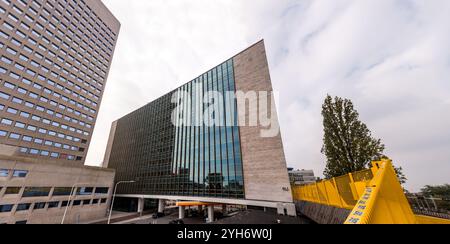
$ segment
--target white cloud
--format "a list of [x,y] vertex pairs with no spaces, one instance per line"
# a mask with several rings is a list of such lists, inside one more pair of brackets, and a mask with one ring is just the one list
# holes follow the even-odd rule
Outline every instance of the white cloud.
[[325,166],[323,157],[320,152],[322,136],[320,111],[322,101],[327,93],[353,99],[364,121],[368,124],[374,135],[381,138],[387,147],[387,153],[403,166],[410,179],[408,187],[416,191],[425,184],[448,183],[450,134],[448,128],[450,120],[450,83],[448,79],[450,75],[450,30],[447,26],[450,21],[450,2],[444,0],[412,1],[384,0],[340,0],[336,1],[316,0],[258,0],[236,1],[181,0],[177,1],[104,0],[122,23],[121,34],[87,162],[98,164],[102,160],[111,122],[151,101],[193,78],[261,38],[265,38],[274,88],[281,92],[280,113],[281,126],[288,164],[300,168],[313,168],[319,175]]

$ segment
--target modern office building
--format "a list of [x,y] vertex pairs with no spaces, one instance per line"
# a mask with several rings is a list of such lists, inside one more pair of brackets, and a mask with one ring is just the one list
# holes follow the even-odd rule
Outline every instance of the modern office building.
[[106,83],[120,27],[120,23],[99,0],[0,0],[0,144],[14,146],[14,155],[63,162],[74,161],[84,164]]
[[312,183],[315,183],[318,179],[315,175],[313,170],[303,170],[305,169],[299,170],[295,170],[292,168],[288,168],[289,180],[290,178],[291,185],[304,185]]
[[[83,223],[104,218],[110,202],[115,174],[114,170],[83,166],[75,162],[70,162],[65,164],[39,159],[15,158],[0,156],[0,224],[61,224],[65,213],[64,223]],[[70,196],[73,186],[74,194]]]
[[[116,170],[116,181],[136,180],[135,184],[123,184],[118,189],[118,196],[123,198],[154,199],[184,201],[253,206],[278,209],[280,213],[295,215],[295,208],[293,204],[282,141],[279,131],[271,136],[262,136],[262,130],[266,129],[266,125],[257,124],[245,126],[245,122],[251,121],[253,108],[248,104],[258,104],[259,97],[252,96],[252,92],[262,92],[266,99],[272,97],[272,88],[264,43],[261,41],[175,90],[114,122],[112,127],[103,165]],[[274,120],[273,128],[279,126],[275,107],[273,102],[269,109],[262,114],[266,116],[271,115]],[[244,101],[226,94],[246,93]],[[160,210],[165,205],[160,201]]]

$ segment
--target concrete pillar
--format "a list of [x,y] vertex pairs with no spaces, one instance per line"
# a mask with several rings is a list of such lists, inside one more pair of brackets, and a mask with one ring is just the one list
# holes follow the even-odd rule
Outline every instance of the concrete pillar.
[[144,209],[145,199],[143,198],[139,198],[138,201],[138,205],[137,212],[142,216]]
[[161,199],[159,199],[158,209],[158,213],[163,213],[165,208],[165,200]]
[[210,206],[208,206],[208,223],[210,223],[214,222],[214,206],[212,205]]
[[179,206],[179,219],[184,219],[185,217],[185,207],[183,206]]
[[228,205],[224,204],[222,206],[222,214],[225,216],[227,213],[227,206]]

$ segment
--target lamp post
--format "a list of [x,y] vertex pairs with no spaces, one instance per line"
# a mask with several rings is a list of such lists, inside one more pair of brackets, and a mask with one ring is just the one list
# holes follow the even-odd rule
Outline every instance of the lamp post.
[[84,183],[76,183],[72,186],[68,201],[68,203],[65,209],[64,214],[62,219],[61,224],[65,224],[64,223],[68,209],[69,205],[70,206],[73,194],[75,193],[74,191],[77,186],[82,185],[88,185]]
[[128,183],[134,183],[137,181],[120,181],[116,183],[113,195],[110,209],[109,213],[108,222],[107,224],[109,225],[110,224],[112,212],[115,199],[117,188],[119,184]]

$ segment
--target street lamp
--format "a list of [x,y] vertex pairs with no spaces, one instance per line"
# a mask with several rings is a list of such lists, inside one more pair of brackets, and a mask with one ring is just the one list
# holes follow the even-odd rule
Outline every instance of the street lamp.
[[108,222],[107,224],[109,225],[110,224],[112,212],[115,199],[117,188],[119,184],[126,183],[134,183],[137,181],[120,181],[116,183],[113,195],[110,209],[109,213]]
[[68,206],[69,207],[71,203],[71,199],[73,195],[75,192],[74,193],[75,188],[79,185],[89,185],[85,183],[76,183],[72,186],[68,201],[68,203],[65,209],[64,214],[62,219],[61,224],[64,224],[65,218],[68,210]]

